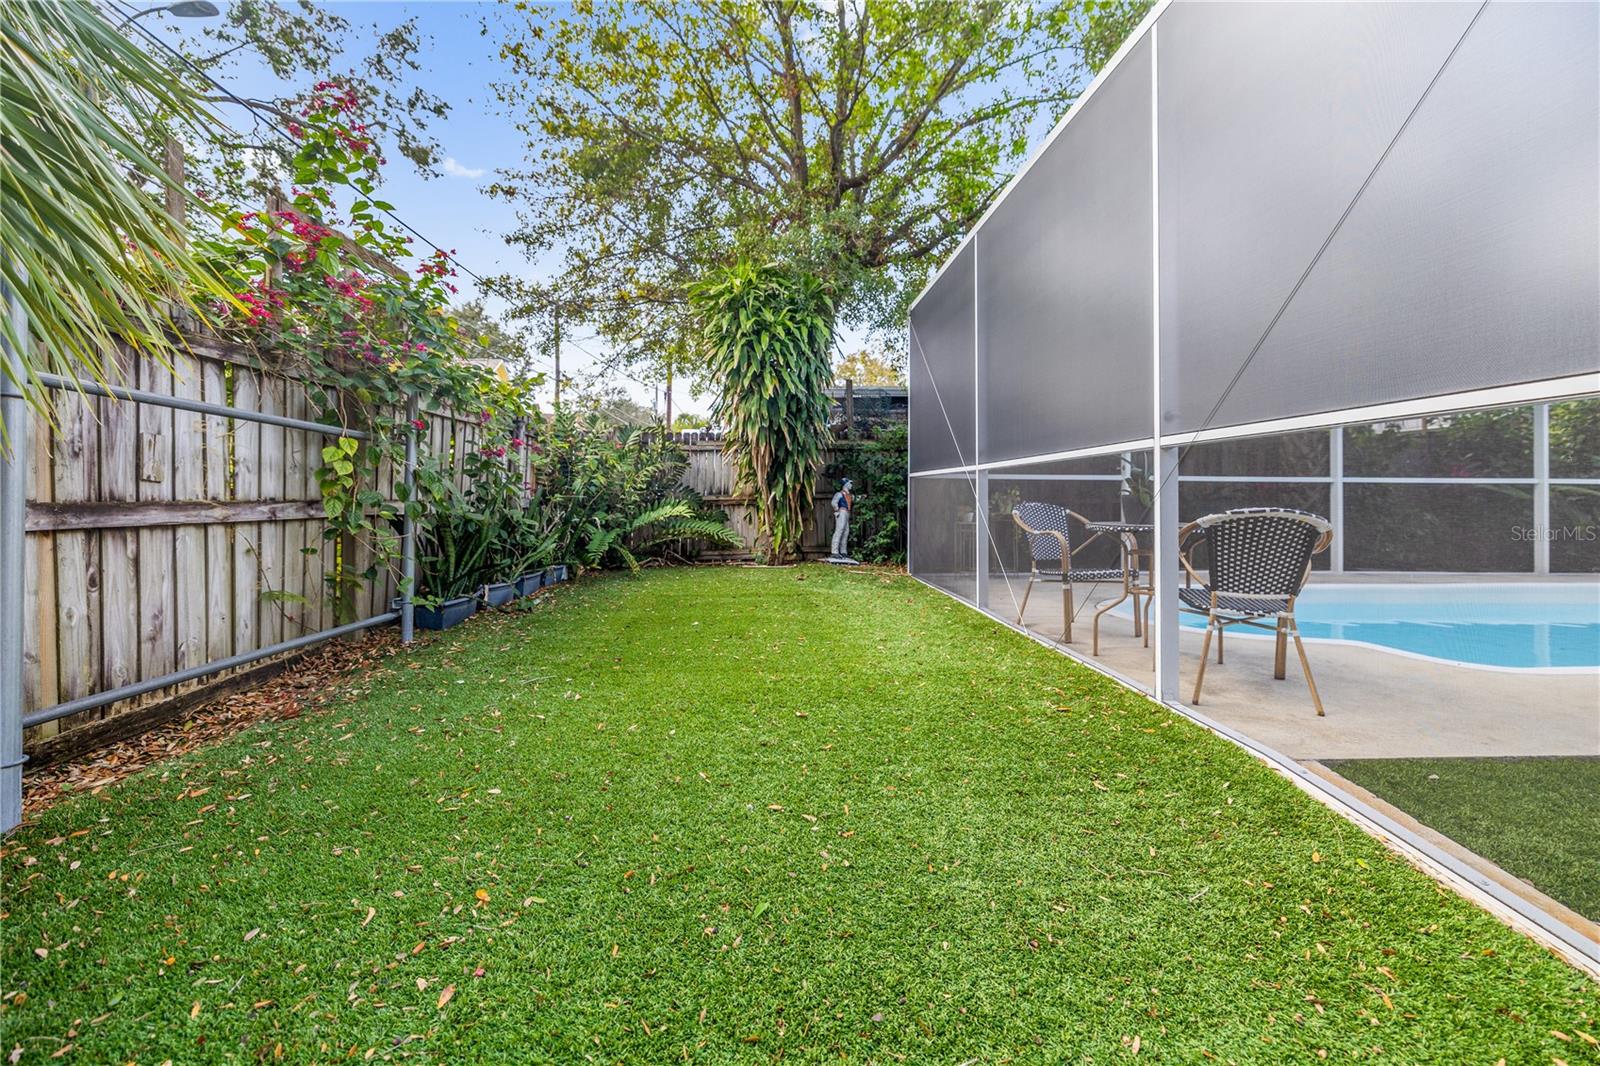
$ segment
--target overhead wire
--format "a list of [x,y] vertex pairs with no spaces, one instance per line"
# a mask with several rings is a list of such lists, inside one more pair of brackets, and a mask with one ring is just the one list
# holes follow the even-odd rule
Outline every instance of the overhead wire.
[[[217,91],[249,114],[257,131],[264,125],[288,144],[297,144],[297,140],[281,123],[278,115],[239,95],[235,91],[165,39],[137,21],[127,20],[124,25],[139,32],[143,37],[177,59]],[[456,255],[428,237],[393,210],[373,204],[374,208],[388,217],[410,234],[431,248],[462,272],[476,281],[481,292],[488,290],[488,282],[483,276],[462,262]],[[119,0],[104,0],[108,5],[126,17],[138,14]],[[645,387],[651,384],[622,370],[613,363],[607,368]],[[602,360],[586,349],[569,341],[563,345],[570,345],[597,362]],[[528,355],[551,364],[552,358],[531,350]]]

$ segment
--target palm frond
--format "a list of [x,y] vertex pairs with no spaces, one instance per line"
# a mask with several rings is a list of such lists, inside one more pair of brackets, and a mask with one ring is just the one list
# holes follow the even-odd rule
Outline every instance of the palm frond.
[[[201,316],[207,302],[233,300],[223,281],[191,252],[177,223],[164,212],[161,193],[170,183],[154,149],[163,132],[208,127],[215,122],[179,77],[124,37],[86,0],[40,3],[5,0],[0,3],[0,249],[0,278],[26,311],[32,338],[19,336],[9,316],[0,316],[0,335],[25,356],[17,382],[32,407],[46,411],[36,376],[44,368],[82,379],[105,381],[106,364],[119,341],[164,360],[177,350],[170,307]],[[154,194],[139,186],[149,179],[158,183]],[[210,210],[191,198],[194,210]]]

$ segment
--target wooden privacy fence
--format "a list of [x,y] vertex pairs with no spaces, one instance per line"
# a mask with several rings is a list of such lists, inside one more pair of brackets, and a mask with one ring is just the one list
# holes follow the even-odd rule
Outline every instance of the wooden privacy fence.
[[[65,704],[353,623],[369,623],[387,615],[396,584],[385,571],[373,582],[346,582],[337,608],[329,596],[335,574],[358,575],[372,563],[371,547],[345,539],[329,540],[317,476],[321,447],[339,435],[361,435],[331,426],[326,433],[124,399],[80,395],[69,387],[53,391],[57,427],[31,415],[25,545],[23,721]],[[309,422],[316,410],[305,382],[261,369],[230,349],[197,344],[171,366],[126,352],[107,369],[110,385]],[[83,745],[130,731],[176,698],[224,680],[217,675],[159,689],[32,727],[25,740],[35,753]],[[459,485],[466,453],[480,445],[482,428],[477,420],[428,411],[423,436],[434,454],[450,456]],[[385,462],[376,487],[393,501],[400,473]]]
[[[720,434],[703,431],[685,431],[667,434],[667,439],[678,444],[686,454],[687,461],[681,484],[702,497],[707,504],[720,508],[726,516],[729,526],[744,540],[743,550],[709,549],[701,552],[700,557],[711,561],[755,558],[758,537],[753,495],[738,485],[736,472],[723,453],[723,438]],[[805,557],[820,557],[829,555],[833,523],[830,501],[836,487],[818,476],[811,514],[801,537],[801,551]],[[821,456],[819,470],[825,470],[840,458],[837,449],[825,448]]]

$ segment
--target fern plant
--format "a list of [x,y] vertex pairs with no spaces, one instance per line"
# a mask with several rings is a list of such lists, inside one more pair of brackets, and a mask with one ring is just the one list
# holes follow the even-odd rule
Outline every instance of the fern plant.
[[671,500],[651,508],[625,521],[612,523],[606,515],[596,516],[595,526],[585,546],[584,561],[588,567],[600,567],[612,552],[632,571],[637,573],[640,568],[637,554],[663,543],[676,540],[700,540],[736,549],[742,546],[741,538],[724,524],[697,515],[692,504],[684,500]]
[[759,534],[774,562],[795,557],[811,505],[818,463],[826,440],[829,403],[825,390],[831,378],[829,355],[834,319],[834,302],[819,280],[774,266],[742,262],[691,287],[690,300],[702,322],[710,375],[722,386],[712,417],[727,428],[727,452],[743,482],[753,490]]
[[742,545],[723,520],[702,513],[680,484],[685,457],[679,448],[630,427],[611,431],[595,413],[577,415],[569,407],[540,429],[534,451],[535,491],[518,536],[523,543],[533,546],[539,565],[556,562],[598,567],[617,561],[637,571],[641,556],[665,544],[700,541],[734,549]]

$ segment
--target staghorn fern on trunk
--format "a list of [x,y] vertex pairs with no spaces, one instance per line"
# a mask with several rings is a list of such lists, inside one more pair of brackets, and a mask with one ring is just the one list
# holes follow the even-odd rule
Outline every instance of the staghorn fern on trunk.
[[833,300],[819,280],[770,265],[758,266],[743,261],[700,282],[691,289],[690,300],[702,322],[710,373],[722,386],[712,417],[727,427],[727,451],[742,481],[753,489],[760,534],[775,562],[795,557],[809,511],[819,459],[827,437],[828,400],[825,391],[831,377],[829,355],[834,319]]

